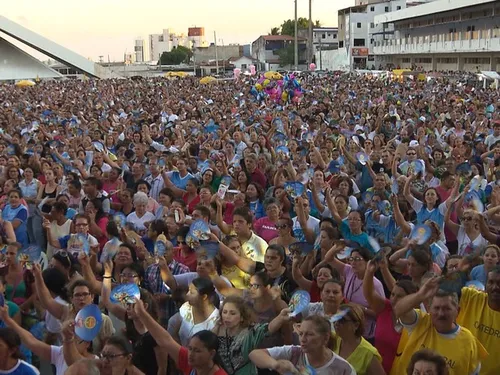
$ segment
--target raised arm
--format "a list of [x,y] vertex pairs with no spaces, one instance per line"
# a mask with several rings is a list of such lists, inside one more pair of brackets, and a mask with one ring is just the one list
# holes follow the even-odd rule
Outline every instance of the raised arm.
[[63,351],[64,359],[68,367],[74,363],[84,358],[78,351],[75,342],[75,335],[74,331],[75,323],[72,321],[68,321],[63,323],[61,332],[63,337]]
[[67,307],[64,305],[57,302],[51,295],[43,279],[41,269],[39,263],[33,263],[33,273],[35,281],[38,298],[43,308],[44,308],[52,315],[59,320],[63,319],[67,312]]
[[228,265],[235,265],[239,268],[244,272],[251,275],[255,273],[256,262],[248,258],[243,257],[237,254],[218,239],[216,235],[212,233],[210,236],[213,241],[219,242],[219,248],[221,255],[223,255]]
[[458,235],[458,232],[461,226],[451,220],[451,213],[454,205],[452,204],[448,206],[447,207],[444,219],[445,219],[445,224],[448,229],[456,236]]
[[[82,267],[81,267],[83,275],[90,285],[91,291],[94,294],[100,295],[102,288],[102,282],[98,281],[95,276],[90,265],[89,261],[89,257],[83,252],[81,252],[78,257],[78,260]],[[112,278],[112,274],[105,271],[104,278]]]
[[305,278],[302,273],[300,269],[300,265],[303,258],[298,255],[299,254],[294,254],[293,258],[292,269],[292,276],[295,282],[296,282],[300,289],[307,291],[311,291],[310,290],[312,286],[312,281]]
[[403,193],[404,196],[410,205],[413,206],[415,199],[415,198],[411,192],[410,190],[410,186],[414,179],[415,179],[415,175],[412,174],[412,175],[408,177],[405,183]]
[[335,204],[331,192],[332,194],[332,188],[328,187],[325,192],[325,196],[327,205],[332,215],[332,217],[338,225],[342,225],[342,218],[339,214]]
[[142,301],[138,299],[134,305],[134,309],[137,315],[141,321],[153,337],[158,345],[159,346],[165,349],[176,364],[178,360],[181,347],[181,345],[176,342],[167,330],[166,330],[155,320],[151,316],[145,309]]
[[217,196],[215,199],[217,207],[216,218],[216,223],[219,228],[224,235],[229,235],[231,232],[231,226],[224,222],[223,217],[222,206],[222,202]]
[[377,293],[374,288],[374,283],[373,279],[376,271],[379,266],[375,261],[369,261],[367,265],[366,271],[364,276],[363,285],[363,293],[369,305],[369,309],[373,310],[376,315],[380,314],[385,308],[385,298]]
[[51,361],[51,346],[37,339],[28,331],[23,328],[15,321],[9,317],[8,310],[7,306],[0,306],[0,318],[7,326],[15,331],[20,337],[23,344],[36,355],[42,359],[49,362]]
[[426,300],[433,297],[438,290],[439,286],[440,277],[432,277],[425,282],[417,293],[411,294],[401,299],[393,308],[396,319],[401,319],[402,324],[410,325],[415,323],[416,315],[414,309]]
[[400,227],[403,234],[408,235],[411,233],[411,228],[410,224],[406,221],[400,209],[399,204],[398,196],[394,194],[392,194],[390,198],[393,208],[393,216],[395,221],[398,227],[399,226]]
[[126,321],[126,309],[120,304],[115,304],[110,301],[111,283],[111,278],[104,278],[102,285],[101,298],[105,308],[115,316],[122,321]]

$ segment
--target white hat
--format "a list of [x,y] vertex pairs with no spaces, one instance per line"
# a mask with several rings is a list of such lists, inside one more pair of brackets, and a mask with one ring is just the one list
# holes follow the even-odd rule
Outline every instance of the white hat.
[[419,142],[415,140],[413,140],[409,143],[409,147],[417,147],[419,146]]
[[355,132],[360,131],[358,130],[364,131],[364,128],[360,125],[356,125],[354,129]]

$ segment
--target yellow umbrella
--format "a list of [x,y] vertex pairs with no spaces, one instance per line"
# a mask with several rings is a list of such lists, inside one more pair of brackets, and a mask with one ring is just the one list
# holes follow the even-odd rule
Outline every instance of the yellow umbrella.
[[216,81],[216,78],[211,76],[207,76],[200,79],[200,84],[208,84],[213,82]]
[[16,83],[16,86],[21,87],[28,87],[36,85],[34,84],[36,83],[30,80],[21,80]]
[[281,74],[277,72],[273,71],[269,71],[264,74],[264,76],[265,78],[270,79],[278,80],[283,78]]
[[189,74],[186,72],[167,72],[166,74],[165,72],[165,77],[175,77],[184,78],[188,76]]

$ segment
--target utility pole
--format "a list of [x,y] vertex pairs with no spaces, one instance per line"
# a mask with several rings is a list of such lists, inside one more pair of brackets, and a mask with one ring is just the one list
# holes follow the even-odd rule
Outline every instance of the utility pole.
[[313,61],[313,30],[312,11],[312,0],[309,0],[309,35],[308,39],[309,49],[309,55],[308,57],[309,63],[310,65]]
[[219,70],[218,58],[217,43],[216,33],[214,30],[214,34],[215,50],[216,67],[216,73],[218,76]]
[[295,4],[295,16],[294,43],[294,59],[295,71],[299,70],[298,69],[298,11],[297,6],[298,8],[297,1],[299,0],[294,0]]
[[320,35],[319,40],[319,65],[321,71],[322,69],[322,35]]

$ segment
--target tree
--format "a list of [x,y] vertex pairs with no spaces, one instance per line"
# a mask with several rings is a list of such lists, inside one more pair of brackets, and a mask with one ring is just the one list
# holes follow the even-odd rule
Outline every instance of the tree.
[[190,49],[183,46],[178,46],[176,49],[180,51],[181,51],[186,54],[187,58],[184,62],[189,63],[193,55],[193,51]]
[[191,50],[187,48],[182,46],[178,46],[173,48],[171,52],[165,52],[161,55],[159,63],[161,65],[178,65],[182,63],[189,63],[190,60],[193,54]]
[[282,67],[287,66],[291,67],[294,63],[294,44],[290,44],[284,48],[277,51],[277,53],[279,57],[280,65]]
[[314,27],[318,27],[316,28],[322,27],[322,25],[320,21],[321,20],[316,20],[314,24]]
[[270,32],[269,35],[280,35],[280,28],[278,27],[273,27]]
[[[281,35],[284,35],[295,36],[295,21],[291,19],[284,21],[281,26]],[[308,29],[309,25],[309,21],[307,18],[301,17],[298,19],[297,26],[298,24],[298,29]]]

